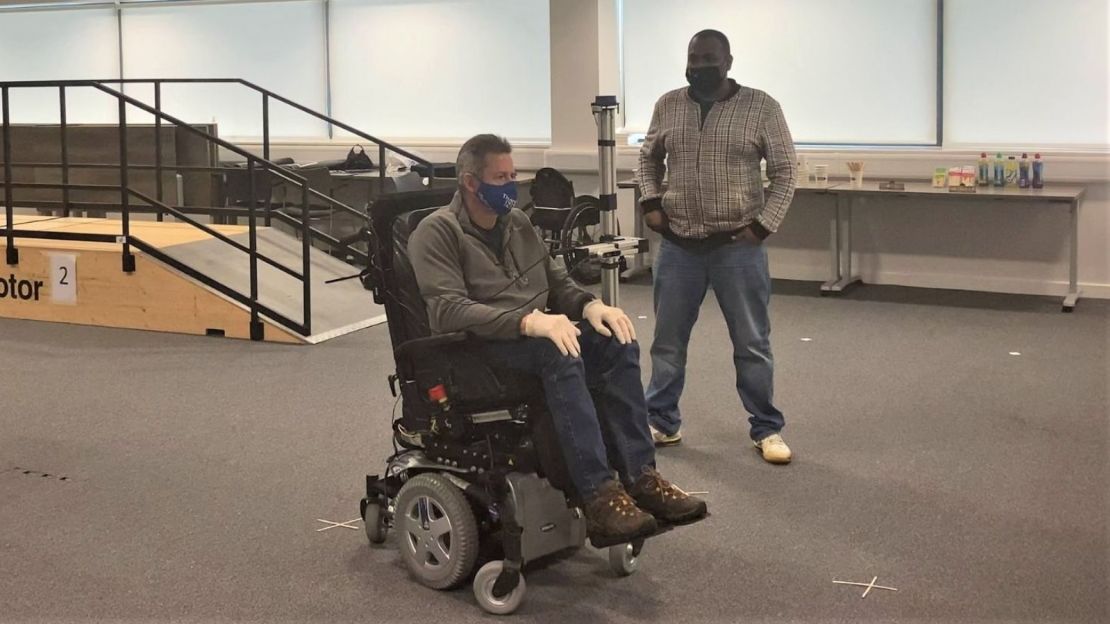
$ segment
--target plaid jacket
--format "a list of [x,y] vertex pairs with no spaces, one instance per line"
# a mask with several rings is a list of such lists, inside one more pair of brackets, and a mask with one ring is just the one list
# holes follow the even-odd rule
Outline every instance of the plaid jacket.
[[[770,232],[775,232],[783,221],[793,196],[797,180],[794,145],[779,103],[762,91],[742,86],[732,97],[715,103],[701,126],[699,103],[683,88],[666,93],[656,103],[648,132],[640,152],[639,175],[643,202],[661,198],[673,234],[686,239],[704,239],[714,234],[738,231],[756,221]],[[762,185],[760,164],[765,158],[770,185],[765,193]],[[664,173],[668,173],[667,190],[662,191]]]

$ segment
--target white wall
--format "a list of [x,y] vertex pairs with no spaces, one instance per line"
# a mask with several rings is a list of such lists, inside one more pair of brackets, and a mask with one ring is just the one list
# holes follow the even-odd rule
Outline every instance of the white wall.
[[494,132],[525,140],[547,142],[551,131],[550,83],[547,70],[550,59],[547,0],[331,0],[331,64],[333,83],[333,117],[357,128],[394,137],[420,138],[435,137],[464,138],[482,132]]
[[722,31],[732,43],[732,76],[743,84],[765,90],[778,100],[789,120],[795,141],[814,143],[929,144],[936,143],[936,0],[854,0],[847,2],[736,0],[630,0],[625,3],[624,62],[627,130],[634,132],[646,132],[655,100],[664,91],[685,86],[686,51],[691,35],[709,27]]
[[[10,81],[29,80],[43,80],[45,76],[53,76],[53,80],[117,79],[119,72],[117,48],[118,29],[115,13],[112,9],[96,8],[91,9],[60,11],[38,11],[0,14],[0,80]],[[11,91],[10,113],[12,120],[27,123],[58,123],[60,116],[58,89],[20,89]],[[115,98],[88,87],[67,90],[67,120],[74,123],[111,123],[118,121],[118,108]]]
[[1110,4],[1104,0],[1060,0],[1054,3],[1037,0],[977,0],[948,2],[945,36],[946,145],[982,143],[1035,143],[1041,145],[1110,146],[1110,83]]
[[[143,7],[132,7],[122,13],[124,77],[132,78],[242,78],[315,110],[325,109],[324,46],[324,3],[320,0],[301,0],[285,2]],[[242,85],[170,84],[161,89],[164,112],[194,124],[218,121],[221,134],[226,137],[262,136],[262,95]],[[270,105],[271,137],[326,137],[327,124],[276,101]],[[153,104],[153,89],[144,85],[127,85],[127,94]],[[152,123],[152,118],[130,110],[133,123]]]

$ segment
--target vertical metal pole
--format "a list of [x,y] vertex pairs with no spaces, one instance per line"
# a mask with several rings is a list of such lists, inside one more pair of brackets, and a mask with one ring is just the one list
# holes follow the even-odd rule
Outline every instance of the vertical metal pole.
[[68,218],[71,214],[70,194],[69,189],[68,123],[67,117],[66,88],[64,85],[59,87],[60,125],[60,132],[62,175],[62,195],[63,205],[62,216]]
[[309,210],[309,187],[306,179],[302,185],[302,266],[303,288],[303,322],[306,335],[311,335],[311,289],[310,268],[311,262],[310,255],[311,243],[311,236]]
[[[118,69],[118,77],[120,80],[124,79],[124,47],[123,24],[122,7],[119,0],[115,0],[117,33]],[[124,90],[124,85],[120,83],[119,89],[122,93]]]
[[944,142],[944,0],[937,0],[936,9],[936,32],[937,36],[936,43],[936,61],[937,65],[936,76],[936,146],[943,146]]
[[853,207],[855,198],[849,194],[845,203],[845,221],[843,225],[844,245],[843,249],[844,267],[842,277],[845,288],[853,281],[852,258],[853,252],[852,237]]
[[259,318],[258,301],[259,297],[258,288],[256,213],[256,186],[255,163],[253,158],[248,158],[249,191],[251,200],[248,205],[249,250],[250,298],[250,336],[251,340],[259,341],[263,339],[263,327]]
[[[154,84],[154,106],[157,113],[155,116],[155,148],[156,196],[159,202],[165,203],[164,195],[162,143],[162,120],[161,115],[162,111],[161,100],[161,82],[155,79]],[[164,220],[164,214],[160,207],[156,212],[156,219],[160,222]]]
[[5,206],[6,260],[8,265],[18,265],[19,261],[18,251],[14,245],[14,211],[13,178],[9,100],[9,87],[5,86],[0,89],[0,108],[2,108],[3,153],[5,181]]
[[379,144],[378,156],[379,160],[378,166],[379,168],[379,178],[382,184],[378,194],[384,193],[384,182],[386,175],[386,151],[384,145]]
[[119,141],[120,153],[120,180],[122,223],[122,268],[124,272],[130,273],[135,271],[135,257],[131,254],[129,238],[130,234],[129,189],[129,173],[127,135],[126,102],[119,96],[118,104]]
[[1070,215],[1071,219],[1070,240],[1069,288],[1072,293],[1078,293],[1078,261],[1079,201],[1074,199],[1071,204]]
[[269,115],[269,94],[263,92],[263,159],[270,162],[270,138]]
[[328,136],[329,140],[334,138],[334,127],[330,120],[333,117],[332,112],[332,79],[330,51],[331,45],[330,19],[331,13],[330,0],[324,0],[324,7],[325,69],[324,75],[325,81],[325,113],[329,120],[327,126]]
[[1069,268],[1069,290],[1064,301],[1063,311],[1072,312],[1077,304],[1080,293],[1078,285],[1078,270],[1079,218],[1080,198],[1071,200],[1070,213],[1070,233]]
[[842,221],[842,211],[843,195],[837,192],[834,202],[835,204],[833,212],[831,227],[832,239],[830,248],[832,257],[832,275],[830,284],[835,286],[844,276],[842,272],[841,261]]
[[[616,237],[617,226],[616,211],[617,205],[616,168],[615,115],[619,107],[616,96],[597,96],[591,107],[598,127],[598,142],[600,189],[602,241],[611,240]],[[619,305],[619,257],[602,259],[602,299],[605,304],[615,306]]]

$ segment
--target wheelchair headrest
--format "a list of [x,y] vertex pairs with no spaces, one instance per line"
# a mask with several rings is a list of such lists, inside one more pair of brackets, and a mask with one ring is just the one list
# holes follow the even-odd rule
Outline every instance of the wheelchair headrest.
[[368,210],[375,227],[375,231],[381,236],[391,235],[393,228],[393,221],[400,215],[431,207],[439,207],[449,204],[454,196],[456,189],[452,186],[447,188],[387,194],[375,199]]

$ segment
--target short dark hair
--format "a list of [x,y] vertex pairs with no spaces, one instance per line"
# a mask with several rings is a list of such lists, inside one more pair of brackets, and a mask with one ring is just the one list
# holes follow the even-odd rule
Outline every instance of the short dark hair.
[[698,32],[691,38],[691,42],[700,38],[713,38],[720,42],[727,57],[731,55],[730,42],[725,34],[717,30],[711,29],[706,29]]
[[486,157],[490,154],[507,154],[512,152],[512,145],[505,138],[492,134],[479,134],[468,139],[462,146],[459,152],[456,163],[456,173],[460,186],[465,173],[470,173],[481,180]]

